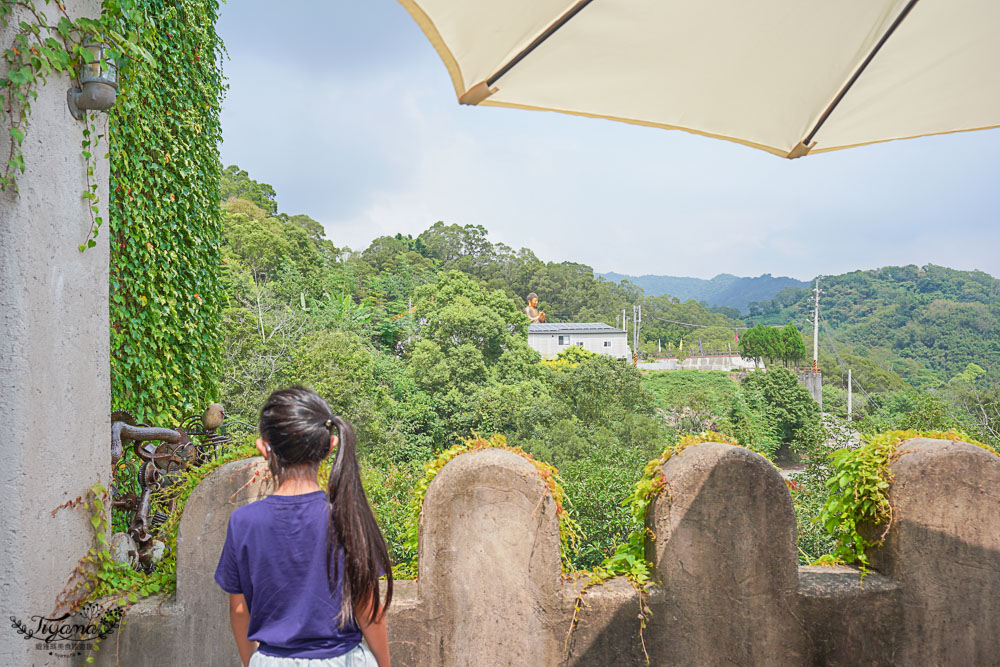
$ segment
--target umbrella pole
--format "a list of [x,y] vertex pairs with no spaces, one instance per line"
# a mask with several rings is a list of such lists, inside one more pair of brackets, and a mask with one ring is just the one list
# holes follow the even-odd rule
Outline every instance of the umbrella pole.
[[816,134],[847,93],[858,79],[891,36],[905,19],[919,0],[910,0],[898,16],[851,77],[841,89],[833,100],[820,117],[816,124],[801,143],[800,146],[804,145],[807,149],[799,155],[792,155],[798,151],[799,145],[790,153],[788,157],[799,157],[807,152]]

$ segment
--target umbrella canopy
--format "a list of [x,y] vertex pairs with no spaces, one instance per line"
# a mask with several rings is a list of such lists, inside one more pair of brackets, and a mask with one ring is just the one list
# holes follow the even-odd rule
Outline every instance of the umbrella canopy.
[[789,158],[888,140],[1000,126],[1000,2],[993,0],[639,0],[400,0],[432,42],[448,69],[461,103],[556,111],[692,132],[734,141]]

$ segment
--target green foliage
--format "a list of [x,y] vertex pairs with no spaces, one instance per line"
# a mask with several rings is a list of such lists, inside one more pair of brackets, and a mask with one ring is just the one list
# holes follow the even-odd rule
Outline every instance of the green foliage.
[[802,451],[820,438],[818,407],[791,371],[779,368],[768,371],[753,371],[738,385],[727,372],[692,370],[649,372],[642,383],[653,392],[657,406],[668,425],[682,432],[694,430],[718,430],[737,440],[744,446],[770,459],[774,458],[782,444],[795,451]]
[[582,363],[586,362],[599,355],[579,345],[572,345],[565,348],[558,353],[554,359],[541,362],[550,368],[575,367]]
[[652,371],[645,374],[641,383],[654,395],[655,404],[668,418],[669,423],[682,431],[698,432],[716,426],[715,430],[728,419],[732,403],[741,389],[728,372],[719,371],[677,370],[673,371]]
[[748,393],[759,392],[767,410],[768,419],[779,442],[795,449],[805,443],[814,441],[817,436],[815,430],[819,417],[819,407],[793,372],[783,368],[774,368],[767,371],[753,371],[743,381],[743,389]]
[[791,362],[796,362],[806,358],[806,349],[801,334],[794,324],[790,323],[783,328],[779,329],[758,324],[745,332],[739,342],[739,350],[742,358],[753,360],[757,363],[766,359],[769,365],[780,359],[786,366]]
[[606,424],[622,417],[624,411],[637,415],[649,417],[654,413],[653,395],[642,385],[641,376],[628,362],[604,356],[595,356],[573,368],[563,368],[547,369],[547,381],[559,397],[582,422],[590,424]]
[[869,564],[865,550],[881,544],[891,525],[893,518],[893,510],[888,493],[892,480],[891,463],[904,453],[899,446],[911,438],[924,437],[967,442],[991,451],[987,446],[972,440],[966,434],[954,432],[923,432],[915,430],[887,432],[871,438],[864,444],[854,449],[839,449],[829,455],[834,468],[832,476],[827,480],[828,496],[817,519],[836,540],[833,556],[847,563],[858,562],[863,568]]
[[783,443],[777,428],[778,416],[771,411],[770,404],[762,390],[756,387],[743,387],[732,398],[729,415],[730,430],[735,438],[748,448],[761,454],[770,460],[774,459]]
[[411,518],[410,496],[423,474],[422,466],[415,462],[387,465],[383,462],[367,460],[361,462],[362,481],[368,500],[387,543],[395,577],[403,579],[415,579],[417,575],[416,546],[408,543],[406,534]]
[[152,60],[132,59],[122,65],[118,100],[110,113],[111,200],[110,205],[111,256],[110,290],[112,405],[133,407],[144,422],[171,422],[218,397],[222,345],[220,326],[224,297],[220,277],[222,229],[219,208],[219,103],[225,86],[220,69],[222,46],[214,28],[218,9],[215,0],[184,0],[174,3],[146,0],[132,4],[135,11],[121,18],[120,32],[150,34],[147,44]]
[[223,202],[235,199],[247,200],[258,207],[268,215],[273,216],[277,214],[276,192],[271,185],[258,182],[250,178],[248,173],[235,165],[230,165],[221,171],[220,178],[220,198]]
[[[920,267],[909,265],[854,272],[822,279],[821,314],[832,334],[846,363],[854,369],[855,378],[869,391],[875,389],[861,375],[854,361],[845,354],[872,361],[916,387],[933,387],[961,371],[971,362],[986,370],[991,381],[1000,380],[1000,280],[980,271],[960,271],[933,265]],[[765,324],[803,319],[811,305],[809,290],[794,289],[767,302],[751,304],[750,317]],[[829,376],[841,377],[840,366],[823,370]]]

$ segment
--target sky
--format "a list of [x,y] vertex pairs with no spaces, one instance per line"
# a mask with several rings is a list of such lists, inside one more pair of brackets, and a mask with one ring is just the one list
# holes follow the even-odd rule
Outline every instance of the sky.
[[418,234],[435,222],[484,225],[493,241],[532,249],[543,261],[581,261],[597,271],[710,278],[720,273],[754,276],[766,273],[803,279],[889,265],[933,264],[1000,275],[1000,129],[882,143],[789,161],[746,146],[685,133],[549,112],[458,105],[446,68],[408,13],[393,0],[306,2],[299,0],[232,0],[222,5],[218,29],[229,53],[223,67],[230,86],[223,104],[223,165],[235,164],[276,189],[280,212],[306,214],[322,223],[334,244],[362,250],[378,235]]

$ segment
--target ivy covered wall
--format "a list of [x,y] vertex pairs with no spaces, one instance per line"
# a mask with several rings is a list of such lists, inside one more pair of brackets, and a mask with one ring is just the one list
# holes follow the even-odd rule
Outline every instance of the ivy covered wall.
[[120,76],[120,95],[110,115],[110,296],[112,407],[132,411],[140,420],[163,425],[200,410],[217,396],[222,341],[219,328],[224,294],[221,284],[219,185],[220,106],[225,84],[221,69],[223,47],[215,28],[218,0],[138,0],[146,17],[143,25],[124,26],[123,32],[147,32],[144,44],[152,60],[134,58],[124,63]]

